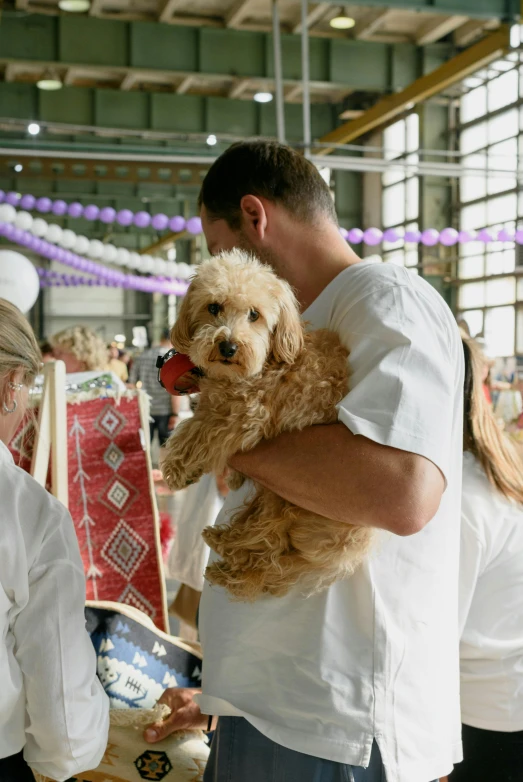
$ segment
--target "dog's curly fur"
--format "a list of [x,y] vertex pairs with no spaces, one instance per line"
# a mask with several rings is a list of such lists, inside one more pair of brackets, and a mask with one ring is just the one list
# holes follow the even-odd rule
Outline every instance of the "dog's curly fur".
[[[171,489],[181,489],[211,471],[222,472],[233,453],[250,450],[263,439],[270,439],[283,432],[337,421],[336,405],[348,391],[348,354],[333,331],[322,330],[306,333],[291,288],[264,265],[242,251],[235,250],[203,262],[190,286],[171,334],[173,346],[205,371],[200,384],[200,399],[194,417],[180,424],[169,440],[161,469]],[[368,552],[372,535],[371,529],[333,521],[298,507],[256,483],[254,495],[229,523],[205,529],[204,540],[222,557],[207,568],[206,576],[210,582],[225,587],[236,599],[252,601],[264,594],[281,596],[296,584],[308,595],[352,573]],[[224,340],[237,344],[237,353],[227,362],[220,353],[219,346]],[[229,482],[232,488],[240,488],[244,478],[233,472]]]

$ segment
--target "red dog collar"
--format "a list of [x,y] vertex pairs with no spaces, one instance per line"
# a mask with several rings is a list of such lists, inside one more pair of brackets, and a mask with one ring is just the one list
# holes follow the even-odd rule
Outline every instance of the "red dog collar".
[[199,393],[199,379],[203,376],[203,372],[193,364],[187,355],[179,353],[172,347],[164,356],[158,356],[156,366],[158,369],[158,381],[167,392],[172,395],[183,395]]

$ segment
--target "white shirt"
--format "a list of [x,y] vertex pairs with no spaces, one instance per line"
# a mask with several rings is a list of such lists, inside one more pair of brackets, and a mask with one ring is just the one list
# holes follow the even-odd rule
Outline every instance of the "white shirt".
[[84,625],[85,579],[76,536],[71,518],[66,509],[25,472],[16,466],[6,446],[0,442],[0,516],[2,532],[0,539],[0,630],[3,641],[0,645],[0,758],[10,756],[24,748],[24,757],[33,769],[56,780],[64,780],[82,771],[96,767],[102,759],[107,744],[109,702],[96,676],[96,655]]
[[461,698],[462,720],[465,724],[481,729],[505,732],[523,731],[523,508],[509,501],[491,485],[479,463],[472,455],[467,453],[464,459],[463,482],[460,593],[461,660]]
[[[251,604],[230,601],[225,591],[205,584],[200,619],[204,656],[202,709],[205,714],[242,715],[269,739],[294,750],[347,764],[368,766],[374,737],[381,748],[388,782],[428,782],[449,772],[461,758],[459,686],[458,587],[460,494],[461,490],[463,353],[456,324],[444,301],[427,282],[398,266],[364,262],[347,268],[325,288],[302,316],[314,329],[326,327],[336,330],[350,352],[351,390],[339,406],[339,419],[352,431],[382,444],[420,454],[437,464],[448,482],[436,517],[418,534],[405,538],[382,532],[368,561],[351,578],[305,600],[296,590],[282,598],[265,598]],[[251,490],[245,484],[239,492],[230,493],[217,523],[225,523]]]

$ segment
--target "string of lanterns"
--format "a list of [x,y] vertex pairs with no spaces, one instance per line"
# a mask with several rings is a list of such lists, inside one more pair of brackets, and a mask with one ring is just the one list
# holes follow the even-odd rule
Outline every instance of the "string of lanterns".
[[102,286],[109,287],[116,287],[116,283],[97,277],[87,277],[60,273],[54,270],[37,267],[36,270],[40,279],[40,287],[75,287],[79,286],[98,287]]
[[72,251],[59,247],[24,230],[8,222],[0,222],[0,235],[17,244],[31,250],[43,256],[86,273],[91,274],[107,282],[112,286],[152,293],[158,292],[167,295],[173,294],[179,296],[184,295],[189,284],[183,281],[154,277],[143,277],[125,273],[119,270],[108,268],[100,264],[82,257]]
[[191,271],[189,264],[163,260],[163,258],[131,252],[125,248],[117,247],[110,243],[104,243],[97,239],[89,240],[86,236],[78,235],[70,229],[63,229],[57,224],[49,223],[42,218],[34,218],[28,211],[17,211],[12,205],[5,203],[0,206],[0,222],[12,224],[17,228],[23,231],[29,231],[36,238],[45,240],[67,251],[71,250],[80,255],[120,266],[125,266],[132,270],[184,280],[189,278]]

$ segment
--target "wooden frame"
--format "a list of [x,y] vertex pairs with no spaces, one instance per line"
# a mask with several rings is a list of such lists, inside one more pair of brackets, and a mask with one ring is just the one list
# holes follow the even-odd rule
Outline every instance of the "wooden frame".
[[68,508],[68,463],[67,440],[66,379],[65,363],[61,361],[55,361],[46,363],[44,370],[44,382],[42,396],[39,407],[38,421],[31,465],[31,474],[41,486],[46,486],[49,468],[49,462],[51,458],[51,493]]

